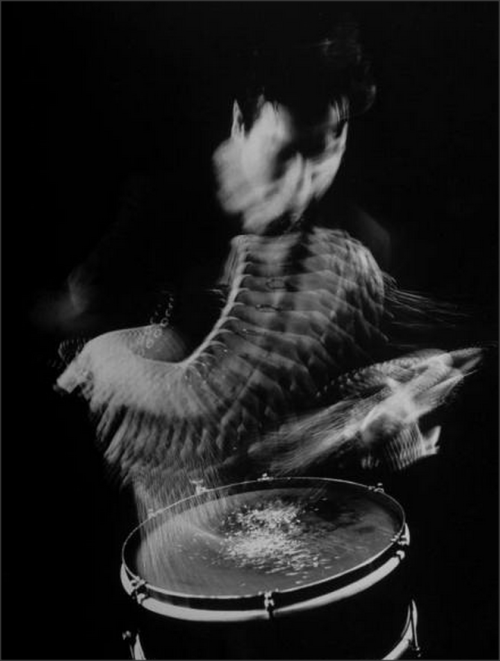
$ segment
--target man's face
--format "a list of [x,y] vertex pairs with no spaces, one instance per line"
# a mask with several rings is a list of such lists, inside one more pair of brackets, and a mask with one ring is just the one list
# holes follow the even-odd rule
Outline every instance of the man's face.
[[233,113],[233,127],[230,139],[219,147],[214,156],[219,183],[219,198],[224,209],[230,213],[242,213],[244,230],[263,234],[272,221],[286,214],[290,215],[291,223],[298,219],[312,200],[320,198],[331,184],[340,164],[345,147],[347,123],[341,129],[338,112],[331,106],[315,124],[300,122],[287,107],[262,100],[252,126],[247,131],[243,126],[241,114],[236,103]]

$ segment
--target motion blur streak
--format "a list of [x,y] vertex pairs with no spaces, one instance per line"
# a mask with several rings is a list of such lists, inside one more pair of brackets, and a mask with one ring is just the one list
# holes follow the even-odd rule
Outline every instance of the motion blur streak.
[[342,377],[338,385],[346,394],[345,398],[322,410],[291,420],[282,426],[279,431],[252,448],[253,453],[267,455],[273,470],[280,473],[294,472],[332,456],[339,463],[354,457],[367,469],[383,464],[395,470],[400,470],[421,459],[437,453],[440,427],[436,426],[423,433],[417,424],[426,415],[438,407],[477,365],[481,357],[480,349],[465,349],[451,352],[421,352],[405,358],[376,365]]
[[348,101],[331,104],[316,125],[299,124],[285,107],[261,97],[251,129],[245,129],[238,106],[234,104],[232,136],[215,151],[214,160],[222,208],[241,222],[243,233],[233,238],[219,284],[225,293],[218,319],[199,347],[186,356],[182,338],[175,329],[159,325],[108,332],[89,341],[59,378],[58,387],[69,392],[77,388],[89,402],[107,463],[119,483],[133,483],[141,515],[191,493],[196,485],[215,487],[238,475],[255,475],[256,471],[294,472],[327,458],[340,465],[347,460],[367,468],[384,466],[397,471],[436,451],[439,427],[421,432],[420,421],[448,397],[479,360],[480,350],[418,352],[387,362],[388,352],[399,347],[385,332],[409,315],[417,324],[427,304],[424,299],[399,292],[394,282],[382,272],[368,249],[343,231],[318,225],[315,204],[333,181],[346,146]]

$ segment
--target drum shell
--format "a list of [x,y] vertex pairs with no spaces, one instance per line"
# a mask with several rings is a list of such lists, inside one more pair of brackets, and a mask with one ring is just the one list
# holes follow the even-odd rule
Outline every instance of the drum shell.
[[149,659],[181,658],[190,659],[219,659],[223,658],[242,659],[264,658],[273,659],[364,659],[383,658],[399,640],[405,627],[411,595],[407,565],[403,563],[377,583],[356,593],[312,609],[298,607],[291,612],[273,612],[265,619],[236,622],[192,622],[155,613],[136,605],[136,623],[145,657]]

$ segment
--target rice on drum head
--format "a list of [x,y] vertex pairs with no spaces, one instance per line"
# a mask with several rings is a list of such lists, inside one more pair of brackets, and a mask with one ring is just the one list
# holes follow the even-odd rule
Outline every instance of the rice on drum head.
[[121,578],[124,589],[134,599],[137,636],[129,634],[133,658],[289,658],[399,658],[416,646],[416,610],[412,600],[404,561],[409,543],[409,533],[402,507],[379,488],[338,480],[319,478],[269,478],[217,488],[189,497],[157,512],[132,531],[123,545]]

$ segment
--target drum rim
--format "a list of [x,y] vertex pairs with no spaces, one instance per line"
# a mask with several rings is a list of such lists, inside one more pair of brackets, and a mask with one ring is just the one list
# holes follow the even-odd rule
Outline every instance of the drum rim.
[[[156,511],[134,528],[126,538],[121,551],[122,571],[131,587],[130,591],[141,603],[145,597],[176,606],[217,611],[262,609],[263,598],[272,595],[276,609],[288,607],[348,586],[366,576],[368,571],[373,572],[380,568],[392,557],[396,556],[396,548],[407,545],[405,538],[408,534],[405,511],[398,501],[389,495],[380,487],[369,486],[357,482],[332,478],[314,477],[268,477],[259,479],[233,483],[205,490],[201,493],[188,496]],[[190,502],[194,502],[195,506],[211,500],[211,496],[226,491],[230,494],[249,492],[253,486],[261,490],[273,488],[271,484],[283,487],[294,483],[298,486],[309,484],[323,484],[347,485],[381,498],[399,513],[400,527],[386,547],[365,561],[341,573],[302,585],[283,589],[273,589],[241,595],[212,595],[192,594],[165,589],[148,582],[130,569],[126,557],[130,550],[132,540],[147,523],[170,510],[176,509]],[[122,577],[122,584],[127,590]]]

